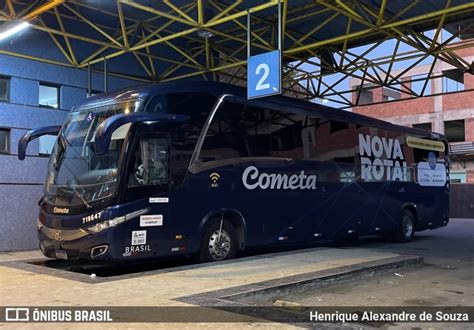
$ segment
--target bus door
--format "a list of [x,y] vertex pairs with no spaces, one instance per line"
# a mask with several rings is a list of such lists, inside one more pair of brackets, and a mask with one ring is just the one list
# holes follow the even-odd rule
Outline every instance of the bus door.
[[[133,150],[128,164],[128,174],[126,194],[126,202],[141,201],[149,207],[149,212],[141,216],[139,220],[139,228],[134,228],[134,230],[140,230],[142,235],[146,237],[146,244],[150,246],[151,252],[156,252],[158,248],[162,251],[169,251],[165,245],[169,245],[168,235],[164,232],[170,224],[169,196],[170,184],[170,137],[168,133],[156,132],[141,132],[137,136],[133,145]],[[129,233],[125,233],[124,240],[125,244],[130,240]]]

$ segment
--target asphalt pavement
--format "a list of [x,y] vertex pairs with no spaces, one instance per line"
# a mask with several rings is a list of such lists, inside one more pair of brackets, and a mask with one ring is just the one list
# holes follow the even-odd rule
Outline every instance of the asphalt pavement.
[[[447,227],[417,233],[414,241],[407,243],[398,243],[388,242],[380,238],[373,238],[361,239],[341,247],[351,249],[361,247],[379,251],[423,256],[424,260],[424,265],[387,273],[358,281],[330,286],[322,289],[280,297],[283,300],[309,306],[474,306],[474,219],[452,219]],[[261,303],[266,304],[272,303],[267,301]]]

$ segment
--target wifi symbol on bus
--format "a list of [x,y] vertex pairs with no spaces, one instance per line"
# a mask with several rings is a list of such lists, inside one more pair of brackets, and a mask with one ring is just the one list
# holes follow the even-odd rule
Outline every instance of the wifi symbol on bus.
[[210,174],[211,186],[212,187],[218,187],[218,182],[220,178],[220,175],[218,173],[214,172]]

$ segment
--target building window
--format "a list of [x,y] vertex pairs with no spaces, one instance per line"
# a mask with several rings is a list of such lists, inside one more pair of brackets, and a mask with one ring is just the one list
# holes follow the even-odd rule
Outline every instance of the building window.
[[[416,75],[411,77],[411,90],[419,96],[426,96],[431,94],[431,80],[428,80],[428,74],[419,74],[421,75]],[[426,87],[425,85],[426,82]]]
[[56,140],[56,136],[52,135],[44,135],[39,137],[39,155],[42,156],[49,156],[51,153],[54,146]]
[[9,78],[1,77],[0,78],[0,101],[9,101],[9,90],[10,80]]
[[445,135],[448,141],[451,142],[461,142],[465,141],[465,121],[463,120],[454,120],[452,121],[448,121],[444,122],[445,130]]
[[359,89],[358,96],[358,105],[363,105],[372,104],[373,102],[373,91],[363,87]]
[[443,79],[442,83],[443,87],[443,93],[446,93],[462,91],[464,90],[464,75],[462,71],[457,69],[452,69],[454,70],[449,70],[443,71]]
[[89,95],[89,92],[87,95],[88,98],[94,96],[98,95],[104,92],[96,90],[92,90]]
[[40,106],[52,108],[57,109],[59,108],[59,88],[56,86],[48,85],[44,84],[40,84],[39,87],[39,104]]
[[10,130],[6,129],[0,129],[0,153],[9,153],[9,140]]
[[383,88],[382,91],[382,101],[385,102],[397,100],[401,99],[400,98],[400,92],[394,90],[389,88]]
[[414,128],[421,129],[432,132],[432,123],[430,122],[428,123],[421,123],[413,124],[412,127]]
[[466,183],[467,179],[466,181],[467,176],[465,170],[461,170],[457,171],[451,170],[449,175],[450,179],[450,183]]

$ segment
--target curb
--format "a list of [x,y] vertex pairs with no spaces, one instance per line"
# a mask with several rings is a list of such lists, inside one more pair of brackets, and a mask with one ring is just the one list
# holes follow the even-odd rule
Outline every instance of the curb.
[[[328,269],[281,278],[225,289],[207,292],[189,296],[180,297],[175,300],[189,304],[201,306],[213,307],[240,306],[245,305],[244,301],[250,298],[257,300],[268,300],[291,292],[293,294],[304,291],[336,284],[346,283],[352,281],[367,278],[390,271],[410,266],[421,265],[424,257],[408,255],[401,255],[393,257],[372,261],[351,265]],[[251,305],[257,305],[254,301]]]

